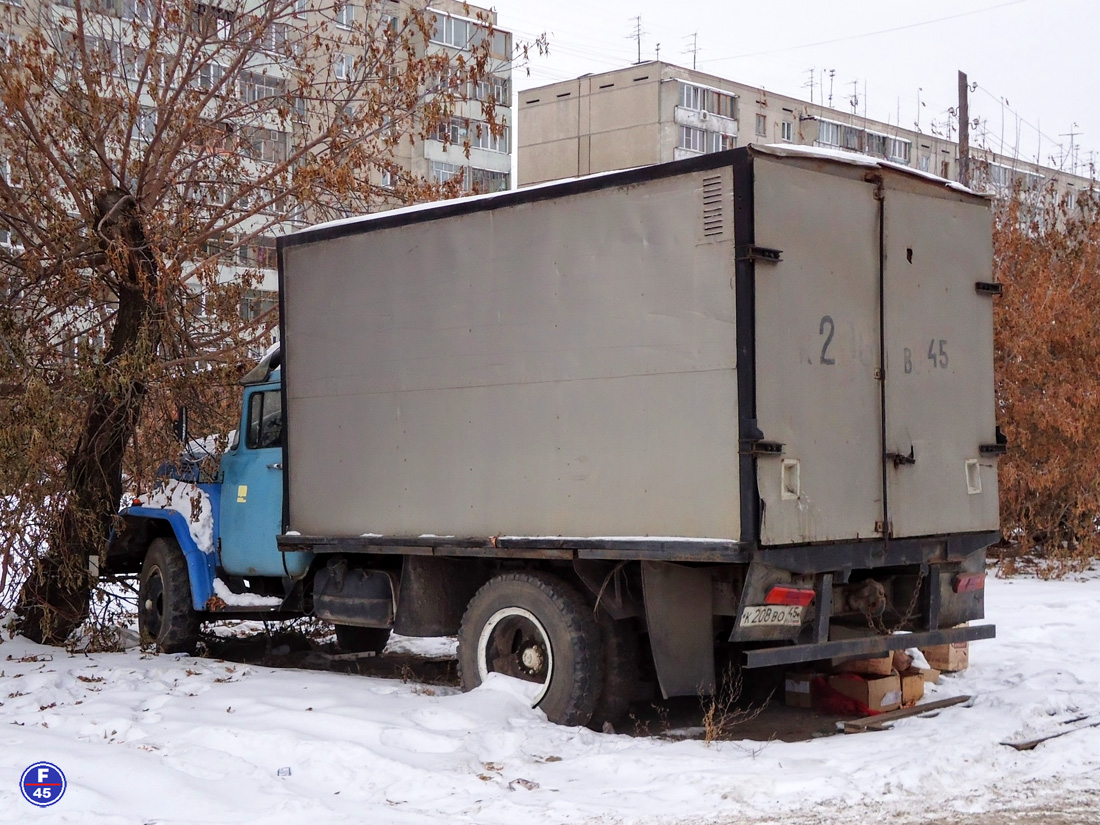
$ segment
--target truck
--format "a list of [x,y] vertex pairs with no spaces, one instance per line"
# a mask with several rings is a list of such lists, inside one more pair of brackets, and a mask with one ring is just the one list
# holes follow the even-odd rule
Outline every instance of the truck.
[[712,693],[720,665],[778,668],[993,637],[984,615],[986,549],[998,539],[997,457],[1007,449],[994,419],[991,201],[960,186],[880,159],[824,150],[753,145],[675,162],[328,222],[279,238],[280,344],[243,379],[240,427],[208,484],[182,464],[159,492],[127,506],[101,566],[105,574],[139,576],[139,627],[162,651],[191,651],[203,620],[310,615],[333,623],[340,647],[355,652],[381,651],[392,631],[407,636],[457,636],[460,683],[471,690],[495,672],[528,682],[532,701],[555,723],[598,726],[619,716],[646,683],[666,697]]

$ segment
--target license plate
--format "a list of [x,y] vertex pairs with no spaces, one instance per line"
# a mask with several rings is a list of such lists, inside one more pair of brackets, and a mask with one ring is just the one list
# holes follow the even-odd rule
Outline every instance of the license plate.
[[776,626],[799,626],[802,622],[804,607],[800,605],[760,605],[743,607],[740,623],[741,627]]

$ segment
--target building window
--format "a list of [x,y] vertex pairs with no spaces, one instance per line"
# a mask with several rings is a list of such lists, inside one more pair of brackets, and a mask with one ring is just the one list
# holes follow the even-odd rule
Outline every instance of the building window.
[[464,145],[468,139],[471,148],[478,148],[505,154],[509,152],[509,136],[507,127],[497,127],[501,134],[495,134],[487,122],[457,118],[451,118],[439,124],[432,136],[433,139],[454,145]]
[[819,124],[818,144],[822,146],[841,147],[841,125],[830,121],[821,120]]
[[351,75],[351,60],[348,55],[340,53],[335,56],[333,60],[333,73],[336,79],[341,80],[348,80]]
[[785,120],[781,122],[781,139],[786,142],[793,142],[794,138],[793,129],[793,122]]
[[354,22],[354,6],[349,2],[338,3],[335,9],[335,21],[338,26],[345,29],[350,28]]
[[700,111],[704,108],[704,91],[702,88],[688,84],[681,84],[681,99],[680,104],[685,108]]
[[921,172],[930,172],[930,155],[923,153],[918,156],[917,167]]
[[224,76],[224,69],[220,64],[212,62],[203,63],[199,68],[198,82],[200,88],[205,91],[208,91],[219,86]]
[[242,100],[247,103],[254,103],[269,97],[282,97],[285,93],[285,79],[273,77],[253,72],[242,72],[240,82],[240,95]]
[[470,167],[468,171],[467,188],[478,193],[488,193],[504,191],[510,189],[509,173]]
[[508,128],[504,127],[499,135],[494,135],[488,123],[478,122],[471,129],[470,134],[471,138],[470,143],[471,147],[484,149],[489,151],[508,154],[509,150]]
[[13,171],[9,158],[0,156],[0,178],[10,187],[14,189],[22,188],[22,180],[18,174]]
[[706,133],[704,130],[688,126],[680,126],[680,135],[679,148],[698,153],[704,153],[706,146]]
[[509,99],[509,83],[508,78],[494,75],[489,78],[480,81],[473,85],[470,91],[470,95],[474,100],[485,101],[492,99],[499,104],[508,105]]
[[394,176],[392,171],[388,169],[381,171],[380,178],[380,183],[381,187],[389,189],[393,188],[394,184]]
[[889,159],[907,165],[910,163],[911,155],[911,143],[907,140],[896,138],[890,138],[887,143],[887,155]]
[[244,291],[241,302],[241,318],[246,321],[254,321],[265,313],[275,309],[278,305],[278,297],[276,291],[252,289]]
[[505,191],[510,188],[510,173],[464,166],[438,161],[432,161],[431,180],[441,185],[455,179],[461,180],[464,189],[479,193],[487,193]]
[[236,251],[238,265],[251,268],[273,270],[278,268],[276,244],[274,238],[256,238],[249,243],[239,246]]
[[756,136],[763,137],[767,137],[767,117],[763,114],[755,114],[755,132]]
[[156,116],[156,110],[152,107],[142,106],[139,111],[135,120],[132,131],[132,139],[145,143],[150,143],[155,136],[157,127]]
[[687,109],[715,114],[733,119],[736,117],[736,96],[706,88],[685,83],[681,83],[681,96],[680,105]]
[[21,253],[25,250],[8,228],[0,227],[0,251],[9,255],[14,256]]
[[240,138],[236,144],[243,155],[253,160],[270,163],[280,163],[285,162],[287,156],[288,136],[286,132],[272,129],[253,127],[241,127],[239,134]]
[[192,19],[193,32],[201,37],[214,38],[221,40],[227,40],[231,37],[236,18],[236,14],[232,11],[205,4],[196,4]]
[[436,12],[431,40],[435,42],[461,49],[465,49],[469,44],[476,25],[466,20],[442,14]]
[[709,139],[708,152],[717,152],[735,148],[735,137],[715,132],[709,132]]
[[439,161],[432,161],[431,168],[431,178],[433,182],[442,185],[455,178],[463,173],[463,167],[458,165]]
[[469,127],[469,123],[461,119],[451,118],[439,124],[432,135],[433,139],[441,141],[445,143],[459,145],[465,142]]

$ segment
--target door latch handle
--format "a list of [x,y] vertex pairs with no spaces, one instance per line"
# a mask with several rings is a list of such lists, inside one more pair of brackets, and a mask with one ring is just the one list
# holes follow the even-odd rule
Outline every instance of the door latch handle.
[[895,467],[896,468],[905,465],[914,465],[916,462],[914,452],[912,445],[909,454],[907,455],[891,452],[886,453],[886,459],[892,461]]
[[277,462],[278,463],[274,463],[266,465],[267,469],[276,470],[282,470],[282,464]]

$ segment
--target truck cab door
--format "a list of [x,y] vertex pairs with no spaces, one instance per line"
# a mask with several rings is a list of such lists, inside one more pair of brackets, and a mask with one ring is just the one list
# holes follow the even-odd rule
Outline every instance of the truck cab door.
[[236,441],[222,459],[222,495],[220,525],[220,564],[227,574],[242,576],[298,576],[308,568],[309,553],[281,553],[277,547],[276,536],[282,532],[283,490],[282,466],[283,458],[283,417],[279,385],[249,387],[245,393],[241,426]]

